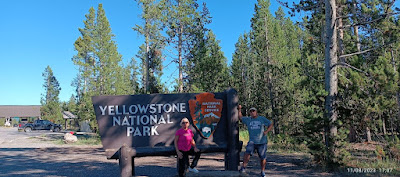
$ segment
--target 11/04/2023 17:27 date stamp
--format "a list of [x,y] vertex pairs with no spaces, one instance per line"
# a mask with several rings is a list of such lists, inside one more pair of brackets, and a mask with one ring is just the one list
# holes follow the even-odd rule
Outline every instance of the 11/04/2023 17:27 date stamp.
[[347,172],[350,173],[389,173],[393,172],[393,168],[347,168]]

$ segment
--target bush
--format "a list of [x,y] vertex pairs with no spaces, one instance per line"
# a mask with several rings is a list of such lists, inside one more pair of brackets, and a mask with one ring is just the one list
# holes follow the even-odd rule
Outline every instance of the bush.
[[299,136],[287,135],[283,134],[279,134],[277,135],[273,135],[269,136],[269,142],[271,142],[271,149],[278,150],[276,151],[291,152],[305,152],[307,151],[307,147],[304,140],[304,137]]

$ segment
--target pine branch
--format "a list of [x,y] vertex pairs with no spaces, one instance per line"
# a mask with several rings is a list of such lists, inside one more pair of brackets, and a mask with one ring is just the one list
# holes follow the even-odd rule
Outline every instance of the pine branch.
[[355,16],[356,15],[349,15],[347,16],[339,16],[335,19],[337,20],[338,19],[342,19],[351,18]]
[[[164,54],[167,56],[165,57],[168,57],[172,59],[171,63],[172,62],[176,62],[177,64],[178,60],[178,55],[173,52],[173,51],[169,49],[164,49],[168,52]],[[169,62],[168,66],[170,64]]]
[[347,68],[350,68],[364,74],[368,77],[370,77],[369,73],[366,72],[347,63],[345,62],[338,62],[338,63],[332,66],[332,68],[333,68],[339,65],[343,66]]
[[[167,81],[164,82],[167,83],[174,77],[172,77],[176,72],[178,69],[177,67],[174,72],[172,72],[170,76],[169,76]],[[170,83],[167,88],[169,88],[171,84],[172,84],[174,83]]]
[[317,8],[320,7],[321,3],[317,3],[310,6],[302,6],[304,5],[302,1],[299,2],[299,4],[295,4],[293,1],[293,7],[290,7],[288,3],[289,2],[283,2],[279,0],[277,0],[278,3],[287,8],[291,10],[293,13],[297,11],[298,13],[300,10],[304,11],[309,11]]
[[[349,68],[357,71],[364,74],[366,77],[374,82],[376,82],[376,80],[371,76],[370,75],[370,74],[364,71],[349,64],[344,62],[340,62],[335,65],[331,67],[339,66],[337,65],[346,66],[344,67]],[[354,84],[351,81],[344,76],[343,77],[347,80],[352,84]],[[359,89],[365,93],[368,93],[363,89],[361,88]],[[342,76],[339,72],[338,75]]]
[[171,60],[168,64],[163,67],[166,68],[170,65],[170,64],[179,62],[176,60]]
[[339,59],[341,59],[352,56],[365,53],[375,50],[382,47],[383,46],[379,46],[371,49],[368,49],[363,51],[352,53],[339,56]]
[[337,74],[342,77],[348,81],[352,86],[353,84],[353,82],[346,77],[339,73]]
[[383,45],[382,45],[369,49],[358,52],[347,54],[339,56],[339,59],[344,59],[344,58],[352,56],[361,54],[365,53],[381,48],[392,44],[393,43],[395,42],[393,41],[391,41],[387,43]]
[[[318,82],[324,82],[324,80],[319,80],[315,78],[311,75],[309,74],[307,69],[302,70],[304,71],[305,75],[313,80],[317,81]],[[301,62],[302,60],[301,65],[304,66],[304,63],[302,59]]]
[[[381,14],[379,18],[369,21],[365,21],[361,22],[351,25],[347,25],[339,27],[337,28],[342,29],[353,27],[356,26],[360,26],[369,24],[380,21],[380,20],[385,19],[389,16],[392,16],[400,14],[400,12],[395,12],[397,13],[389,13]],[[336,20],[340,18],[344,18],[343,15],[342,17],[338,17]]]

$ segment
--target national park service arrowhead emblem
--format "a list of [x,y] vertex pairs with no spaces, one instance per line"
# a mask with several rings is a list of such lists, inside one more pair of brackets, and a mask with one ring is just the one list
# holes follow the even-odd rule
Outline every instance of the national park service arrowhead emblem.
[[223,107],[223,100],[214,98],[215,95],[212,93],[210,93],[206,92],[208,93],[203,93],[196,95],[196,99],[195,100],[193,99],[189,100],[190,113],[195,127],[203,138],[209,138],[214,132],[217,127],[219,121],[220,121],[222,109]]

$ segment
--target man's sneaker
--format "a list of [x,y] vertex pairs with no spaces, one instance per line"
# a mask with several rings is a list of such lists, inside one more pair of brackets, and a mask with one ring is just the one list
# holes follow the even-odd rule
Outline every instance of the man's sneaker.
[[189,167],[188,169],[190,172],[199,173],[199,171],[195,168],[193,168]]
[[241,173],[245,173],[246,171],[244,167],[242,165],[239,171]]
[[264,171],[261,172],[261,177],[265,177],[266,176]]

